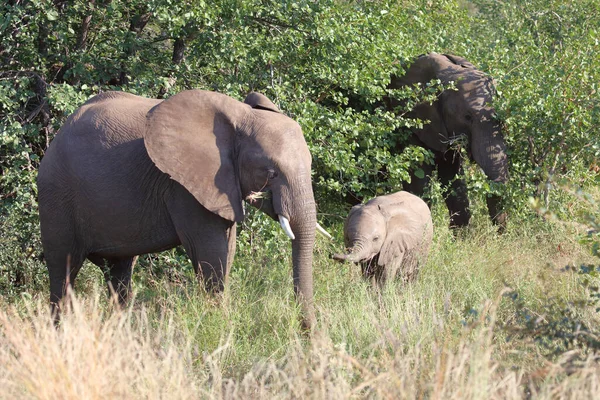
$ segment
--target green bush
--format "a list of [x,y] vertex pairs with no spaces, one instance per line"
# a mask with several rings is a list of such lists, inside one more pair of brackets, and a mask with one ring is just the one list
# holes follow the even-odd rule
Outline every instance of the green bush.
[[[292,1],[223,0],[182,4],[168,0],[119,2],[102,0],[96,2],[32,0],[3,2],[0,6],[0,167],[2,171],[0,193],[0,261],[0,287],[13,287],[17,270],[25,272],[27,282],[37,282],[41,267],[37,213],[35,175],[46,147],[68,115],[89,97],[103,90],[122,90],[150,97],[166,97],[187,88],[213,89],[241,99],[252,89],[263,92],[302,125],[313,156],[315,190],[320,212],[334,221],[347,212],[342,200],[350,192],[368,197],[397,189],[415,164],[427,158],[429,153],[410,146],[401,154],[394,154],[394,145],[406,137],[406,129],[412,122],[376,108],[392,73],[399,73],[403,63],[422,53],[433,51],[460,54],[497,79],[498,96],[495,106],[506,127],[511,179],[504,191],[514,221],[532,217],[527,200],[533,194],[557,210],[566,200],[565,194],[550,183],[564,178],[576,182],[594,182],[588,168],[599,160],[599,136],[594,131],[599,122],[598,82],[599,74],[598,30],[600,14],[596,0],[569,2],[565,0],[500,2],[485,0],[422,0],[365,2],[353,1]],[[467,168],[467,182],[475,195],[474,210],[482,204],[483,197],[500,188],[490,186],[476,168]],[[267,234],[272,226],[262,222],[247,225],[256,234]],[[360,112],[345,106],[358,96],[368,105]]]

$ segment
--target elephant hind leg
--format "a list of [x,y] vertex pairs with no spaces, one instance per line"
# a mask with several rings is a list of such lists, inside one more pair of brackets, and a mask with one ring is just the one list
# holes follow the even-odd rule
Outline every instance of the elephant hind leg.
[[68,286],[73,287],[78,274],[85,258],[80,252],[74,251],[44,251],[49,274],[50,286],[50,298],[51,310],[56,322],[59,320],[60,304],[67,292]]
[[133,269],[138,257],[139,256],[131,256],[133,257],[111,258],[107,258],[105,263],[100,265],[95,262],[94,263],[100,266],[103,272],[109,293],[109,296],[116,295],[121,306],[125,306],[129,299],[131,291],[131,281]]

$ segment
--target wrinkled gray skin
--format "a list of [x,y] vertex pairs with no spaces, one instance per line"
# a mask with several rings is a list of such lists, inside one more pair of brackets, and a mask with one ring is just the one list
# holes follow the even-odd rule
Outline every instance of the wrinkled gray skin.
[[[311,156],[299,125],[283,114],[263,95],[251,93],[243,103],[222,94],[190,89],[163,101],[144,98],[121,92],[107,92],[92,98],[70,116],[49,147],[39,168],[38,183],[42,240],[50,278],[50,299],[55,311],[65,293],[67,278],[73,284],[85,258],[103,268],[107,282],[117,293],[122,304],[130,294],[132,269],[139,254],[164,251],[182,243],[197,273],[209,291],[222,292],[235,253],[236,223],[243,219],[243,199],[259,208],[276,220],[285,217],[295,237],[292,242],[294,288],[303,311],[303,325],[309,329],[314,322],[312,263],[316,218],[316,211],[311,182]],[[254,196],[255,192],[269,192],[270,196]]]
[[334,255],[334,259],[341,261],[348,261],[361,264],[363,275],[370,278],[374,277],[378,282],[382,283],[399,275],[405,282],[416,278],[419,266],[426,262],[433,233],[433,227],[430,210],[424,201],[411,193],[401,191],[389,195],[376,197],[365,204],[356,205],[352,209],[345,222],[344,231],[344,237],[347,253]]
[[[451,227],[459,227],[468,225],[470,218],[469,203],[466,185],[463,179],[455,179],[462,171],[462,164],[460,156],[453,148],[452,143],[464,136],[468,153],[492,182],[506,183],[508,176],[508,168],[506,146],[501,130],[500,124],[495,117],[495,112],[491,105],[494,90],[492,80],[466,60],[457,56],[432,53],[416,58],[402,77],[392,76],[390,88],[397,89],[419,83],[424,84],[434,79],[439,79],[445,84],[454,81],[458,90],[445,90],[436,102],[418,104],[408,116],[431,122],[416,130],[410,142],[431,150],[435,157],[435,166],[425,165],[421,167],[425,172],[424,179],[413,175],[410,184],[405,185],[404,190],[421,196],[433,170],[437,168],[439,178],[445,190],[444,196],[450,213]],[[501,209],[501,199],[496,196],[488,198],[488,209],[493,222],[499,225],[500,230],[504,230],[506,215]],[[392,109],[399,105],[395,100],[387,99],[388,107]]]

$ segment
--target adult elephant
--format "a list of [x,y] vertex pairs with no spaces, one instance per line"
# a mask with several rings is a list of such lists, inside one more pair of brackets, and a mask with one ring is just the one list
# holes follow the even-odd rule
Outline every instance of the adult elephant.
[[219,292],[223,289],[235,252],[236,224],[244,218],[243,199],[247,201],[280,222],[292,242],[293,274],[294,288],[302,309],[304,326],[310,328],[314,321],[312,263],[316,221],[316,211],[311,182],[311,156],[300,127],[296,122],[281,113],[271,101],[261,94],[250,93],[244,103],[222,94],[198,90],[183,91],[164,101],[144,98],[121,92],[107,92],[93,97],[71,115],[52,142],[41,163],[38,176],[39,204],[42,240],[50,278],[50,299],[55,311],[69,283],[73,284],[85,258],[103,268],[107,282],[118,294],[120,302],[125,302],[130,292],[132,270],[138,255],[161,251],[183,244],[195,270],[210,291]]
[[[446,90],[432,103],[424,102],[416,105],[407,117],[423,120],[424,124],[422,128],[414,130],[409,143],[421,146],[432,151],[435,158],[435,165],[423,165],[424,176],[418,177],[413,173],[409,184],[405,185],[404,189],[421,196],[435,168],[444,190],[444,196],[450,215],[450,221],[452,228],[466,226],[470,219],[469,203],[466,184],[463,179],[457,178],[462,173],[462,163],[460,155],[453,144],[465,143],[468,154],[481,168],[490,181],[506,183],[508,176],[508,168],[506,146],[501,130],[501,125],[495,117],[495,112],[491,105],[494,90],[491,78],[476,68],[464,58],[453,55],[432,53],[416,58],[403,76],[392,76],[389,88],[398,89],[417,84],[424,84],[437,78],[444,84],[455,82],[457,90]],[[505,227],[506,214],[501,208],[501,197],[493,195],[487,198],[487,202],[489,213],[494,223],[498,224],[501,230]],[[396,99],[386,98],[388,109],[392,110],[400,105]]]

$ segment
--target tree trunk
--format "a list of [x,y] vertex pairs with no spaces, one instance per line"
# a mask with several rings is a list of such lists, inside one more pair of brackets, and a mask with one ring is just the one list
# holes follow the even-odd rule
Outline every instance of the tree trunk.
[[[87,45],[87,41],[90,24],[92,19],[92,15],[84,16],[82,22],[78,31],[77,40],[75,48],[76,51],[85,49]],[[95,2],[92,0],[89,1],[93,4]]]
[[174,45],[172,59],[174,65],[180,65],[184,58],[185,54],[186,47],[185,44],[185,39],[184,37],[180,37],[175,40]]
[[135,40],[143,30],[149,21],[153,13],[147,12],[144,8],[131,19],[129,30],[124,43],[124,51],[123,60],[121,63],[121,71],[118,79],[117,80],[118,84],[125,85],[129,83],[129,71],[127,63],[132,56],[134,56],[137,51]]
[[[172,61],[174,66],[180,65],[185,57],[186,43],[185,45],[186,37],[182,36],[176,39],[173,46]],[[163,86],[159,92],[158,98],[163,98],[167,93],[171,87],[175,85],[177,79],[175,75],[173,70],[170,74],[167,85]]]

